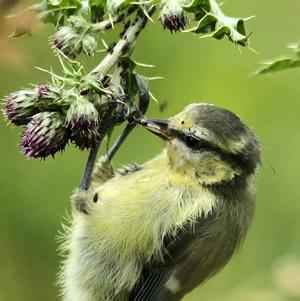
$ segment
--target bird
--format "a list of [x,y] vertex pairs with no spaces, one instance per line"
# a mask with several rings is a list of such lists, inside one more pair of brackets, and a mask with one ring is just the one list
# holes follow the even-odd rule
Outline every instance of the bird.
[[261,156],[260,145],[252,130],[235,114],[229,110],[205,103],[193,103],[186,106],[182,111],[166,120],[141,118],[140,123],[144,128],[162,139],[165,143],[162,152],[150,160],[140,165],[134,164],[115,171],[105,157],[100,158],[94,169],[91,188],[87,191],[76,189],[71,197],[72,207],[72,221],[66,233],[62,249],[66,254],[60,273],[59,280],[64,301],[179,301],[188,293],[221,270],[242,243],[250,226],[254,211],[257,172],[261,164]]

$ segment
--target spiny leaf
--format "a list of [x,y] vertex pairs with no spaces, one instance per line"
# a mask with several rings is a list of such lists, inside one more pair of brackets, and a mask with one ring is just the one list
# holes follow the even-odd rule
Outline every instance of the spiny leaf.
[[98,22],[102,20],[106,10],[106,0],[89,0],[89,4],[91,12],[91,21],[94,23]]
[[55,25],[64,23],[64,18],[65,16],[69,16],[75,13],[81,9],[82,7],[82,1],[78,0],[44,0],[39,3],[35,5],[31,6],[33,10],[37,11],[40,18],[44,23],[51,23]]
[[300,66],[300,57],[299,59],[295,59],[285,58],[286,59],[281,59],[272,62],[265,67],[257,71],[256,74],[260,74],[258,75],[273,73],[279,71],[285,70],[298,67]]
[[295,59],[287,57],[279,58],[273,60],[267,63],[259,70],[255,72],[256,75],[267,74],[285,70],[298,67],[300,66],[300,46],[299,42],[294,44],[290,44],[288,48],[292,49],[295,53],[296,55]]
[[198,21],[197,25],[189,30],[188,31],[194,32],[200,34],[205,34],[216,39],[222,39],[226,35],[233,42],[243,46],[247,46],[248,38],[244,24],[244,20],[240,18],[236,18],[227,16],[223,13],[218,5],[215,0],[193,0],[190,4],[183,7],[186,11],[194,13],[195,17]]

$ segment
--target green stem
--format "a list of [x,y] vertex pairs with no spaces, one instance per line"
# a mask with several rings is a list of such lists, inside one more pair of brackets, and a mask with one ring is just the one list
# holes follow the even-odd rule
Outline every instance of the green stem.
[[85,167],[84,171],[80,184],[80,189],[83,190],[88,190],[90,185],[92,172],[99,148],[103,138],[101,137],[94,147],[91,148]]
[[[136,17],[131,20],[130,25],[124,33],[121,38],[110,53],[105,56],[98,66],[91,71],[91,74],[102,77],[106,75],[111,68],[119,61],[121,57],[131,51],[136,40],[140,33],[143,29],[148,21],[148,17],[140,10],[136,13]],[[99,148],[102,141],[102,136],[94,147],[90,151],[86,164],[82,178],[80,184],[80,188],[83,190],[88,190],[90,185],[92,172]],[[153,14],[155,10],[155,6],[150,6],[147,11],[149,16]],[[126,131],[124,140],[131,131],[129,126]],[[115,72],[119,72],[118,67]],[[111,127],[115,126],[113,124]],[[129,130],[127,134],[127,130]]]
[[[124,33],[121,38],[110,52],[110,53],[106,55],[99,65],[94,68],[90,73],[102,77],[114,66],[121,57],[127,53],[128,49],[131,49],[138,36],[145,26],[149,18],[141,11],[143,10],[138,10],[136,17],[131,20],[130,25]],[[147,10],[150,17],[154,12],[156,7],[152,6]]]

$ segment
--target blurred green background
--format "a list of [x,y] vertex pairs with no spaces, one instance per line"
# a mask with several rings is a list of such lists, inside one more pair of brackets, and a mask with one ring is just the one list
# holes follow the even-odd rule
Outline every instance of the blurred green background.
[[[252,301],[285,300],[300,300],[300,202],[299,198],[300,160],[300,85],[300,69],[275,74],[271,76],[249,77],[261,61],[289,52],[284,46],[300,39],[299,0],[275,1],[247,1],[229,0],[223,8],[228,14],[244,17],[255,14],[255,19],[247,23],[248,30],[253,33],[250,46],[261,54],[256,54],[247,49],[240,49],[225,40],[200,39],[192,34],[171,34],[162,30],[160,24],[150,24],[139,39],[134,56],[138,61],[154,64],[158,68],[143,71],[147,74],[163,76],[164,80],[151,83],[152,92],[159,100],[169,102],[166,110],[160,114],[158,104],[152,102],[148,115],[154,117],[167,117],[179,111],[190,102],[203,101],[227,108],[239,114],[256,132],[263,146],[263,165],[259,176],[256,214],[250,231],[243,247],[222,272],[186,297],[185,301],[202,300],[247,300]],[[0,300],[13,301],[58,300],[57,289],[54,285],[60,259],[58,255],[56,237],[66,214],[69,210],[69,194],[79,183],[87,153],[68,147],[63,154],[44,161],[28,161],[20,153],[18,148],[20,129],[8,127],[2,118],[0,118],[0,271]],[[3,56],[0,60],[0,97],[33,83],[44,83],[49,76],[34,69],[34,66],[59,70],[57,60],[51,51],[47,39],[53,28],[49,26],[38,26],[32,36],[10,41],[5,44],[20,56],[19,63],[13,63]],[[161,151],[162,144],[158,139],[139,128],[130,137],[113,161],[115,167],[132,162],[142,163]],[[88,70],[97,62],[95,58],[88,61]]]

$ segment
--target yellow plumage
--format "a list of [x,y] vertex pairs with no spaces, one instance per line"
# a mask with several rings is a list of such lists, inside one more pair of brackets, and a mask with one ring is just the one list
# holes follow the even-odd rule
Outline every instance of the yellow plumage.
[[[142,271],[148,266],[155,270],[152,262],[159,262],[163,270],[165,251],[165,237],[174,241],[181,241],[177,234],[189,230],[188,236],[193,240],[187,243],[187,251],[179,247],[178,251],[185,255],[186,262],[174,263],[174,267],[170,268],[171,273],[161,287],[178,300],[187,292],[213,274],[228,261],[236,248],[243,239],[248,228],[252,216],[254,191],[253,186],[254,176],[259,159],[259,154],[254,137],[235,115],[227,111],[203,104],[189,106],[169,121],[169,131],[164,137],[174,135],[161,154],[137,168],[114,174],[110,165],[103,158],[94,170],[92,187],[86,192],[77,190],[72,199],[74,211],[72,225],[64,245],[68,255],[63,265],[60,280],[65,301],[127,301],[131,293],[141,279]],[[223,118],[236,122],[240,128],[235,128],[230,123],[228,133],[216,130],[203,117],[196,114],[195,109],[201,112],[211,111],[216,114],[216,122],[221,125]],[[250,156],[238,157],[242,151],[249,152],[256,156],[253,165]],[[181,274],[186,281],[190,278],[188,283],[182,283]],[[172,300],[165,297],[164,301]],[[233,135],[236,130],[239,135]]]
[[[95,183],[93,191],[100,196],[96,204],[89,198],[89,216],[79,213],[75,213],[74,229],[70,241],[71,255],[67,264],[67,268],[64,272],[67,279],[71,279],[72,284],[77,279],[77,286],[70,288],[68,283],[64,284],[68,291],[76,292],[73,297],[65,300],[106,300],[112,300],[110,294],[130,290],[137,281],[142,270],[143,264],[148,263],[153,256],[158,256],[161,250],[162,238],[167,234],[174,233],[185,224],[194,220],[201,215],[206,216],[213,208],[217,200],[213,196],[202,189],[195,177],[191,177],[190,170],[175,173],[167,158],[167,150],[161,154],[143,165],[140,170],[126,175],[117,175],[100,186]],[[83,295],[85,299],[78,299],[81,284],[100,286],[102,297],[91,291],[89,299]]]

